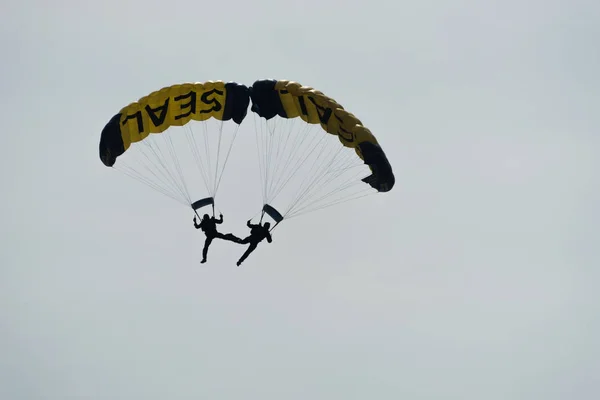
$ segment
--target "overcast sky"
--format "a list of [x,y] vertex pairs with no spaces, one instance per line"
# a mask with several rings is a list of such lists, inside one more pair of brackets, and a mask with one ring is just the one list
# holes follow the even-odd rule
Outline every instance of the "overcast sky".
[[[345,3],[327,0],[228,2],[129,0],[94,1],[4,1],[0,11],[2,150],[1,164],[0,397],[7,400],[52,399],[211,399],[378,399],[543,400],[600,398],[597,373],[600,369],[599,243],[599,186],[600,4],[594,1],[349,1]],[[97,158],[101,128],[122,106],[166,85],[190,81],[223,80],[249,84],[261,78],[289,79],[320,89],[359,117],[380,140],[395,170],[396,186],[392,191],[293,219],[274,230],[273,244],[262,243],[239,269],[234,264],[244,248],[234,243],[214,241],[206,264],[200,264],[203,234],[192,227],[192,211],[105,166]],[[254,141],[240,135],[219,195],[225,219],[222,229],[244,235],[246,220],[255,214],[256,204],[249,201],[261,189],[243,162],[257,155]],[[245,185],[232,183],[237,175]]]

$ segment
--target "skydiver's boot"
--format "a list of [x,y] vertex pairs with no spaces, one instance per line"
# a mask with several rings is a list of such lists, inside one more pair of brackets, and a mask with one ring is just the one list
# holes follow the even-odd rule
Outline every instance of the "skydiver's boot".
[[207,255],[209,246],[213,239],[207,238],[202,252],[202,257],[201,264],[206,263]]
[[255,250],[258,244],[259,243],[251,242],[247,249],[242,256],[241,256],[236,265],[239,267],[244,260]]

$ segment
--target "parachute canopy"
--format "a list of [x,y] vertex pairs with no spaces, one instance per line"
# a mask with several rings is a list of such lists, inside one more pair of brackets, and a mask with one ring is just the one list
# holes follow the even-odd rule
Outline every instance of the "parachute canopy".
[[256,80],[251,89],[252,111],[268,120],[276,116],[284,118],[294,118],[299,117],[304,121],[310,124],[320,124],[325,131],[338,137],[343,146],[354,148],[357,154],[371,169],[372,175],[362,180],[381,192],[387,192],[393,188],[395,181],[391,166],[384,152],[369,129],[363,126],[360,120],[346,110],[333,99],[310,87],[303,86],[299,83],[285,80]]
[[[216,195],[238,128],[247,118],[249,105],[255,120],[255,127],[262,191],[262,205],[260,211],[279,223],[286,218],[363,196],[349,189],[357,188],[363,192],[388,192],[394,187],[395,179],[391,166],[382,148],[373,134],[359,119],[336,101],[317,90],[293,81],[264,79],[255,81],[250,87],[235,82],[209,81],[201,83],[180,83],[157,90],[124,107],[110,119],[102,131],[99,146],[99,156],[104,165],[118,169],[193,209],[212,206],[214,212]],[[235,123],[234,135],[224,161],[220,154],[224,137],[223,128],[226,121]],[[207,189],[201,193],[190,193],[194,183],[201,180],[196,177],[188,177],[196,164]],[[284,212],[277,202],[281,202],[282,190],[290,188],[295,191]],[[191,130],[198,126],[203,127],[204,136]],[[208,128],[211,121],[220,125],[216,128]],[[247,146],[244,150],[254,150],[254,146]]]
[[192,120],[199,121],[205,121],[211,117],[223,121],[233,120],[237,125],[241,124],[246,115],[250,99],[247,86],[232,82],[228,83],[208,81],[204,83],[190,83],[178,84],[163,88],[147,95],[121,109],[108,123],[102,131],[100,143],[100,158],[106,166],[113,166],[117,158],[121,155],[130,147],[131,143],[142,141],[152,133],[161,133],[173,126],[183,126]]

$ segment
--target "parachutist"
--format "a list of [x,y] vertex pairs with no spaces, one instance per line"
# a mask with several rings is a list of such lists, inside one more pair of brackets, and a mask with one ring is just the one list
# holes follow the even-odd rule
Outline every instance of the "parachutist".
[[203,250],[201,263],[206,263],[208,249],[213,239],[218,238],[238,243],[240,242],[240,239],[230,233],[226,234],[223,234],[217,231],[216,225],[223,223],[223,216],[224,215],[220,214],[220,219],[217,220],[214,216],[210,218],[208,214],[204,214],[202,221],[198,225],[197,220],[195,215],[194,218],[194,225],[196,229],[201,228],[205,234],[206,238]]
[[259,243],[266,238],[269,244],[273,241],[269,231],[270,223],[266,222],[262,225],[260,224],[251,224],[249,219],[246,224],[251,230],[251,231],[249,236],[241,240],[238,239],[237,243],[242,244],[250,244],[245,252],[237,262],[236,265],[239,267],[244,260],[248,257],[250,253],[254,251]]

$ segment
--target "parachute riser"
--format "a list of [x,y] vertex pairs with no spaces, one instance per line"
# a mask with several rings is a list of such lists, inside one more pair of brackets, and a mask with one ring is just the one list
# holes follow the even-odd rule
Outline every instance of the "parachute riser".
[[277,222],[276,222],[274,226],[268,231],[271,232],[279,225],[281,221]]

